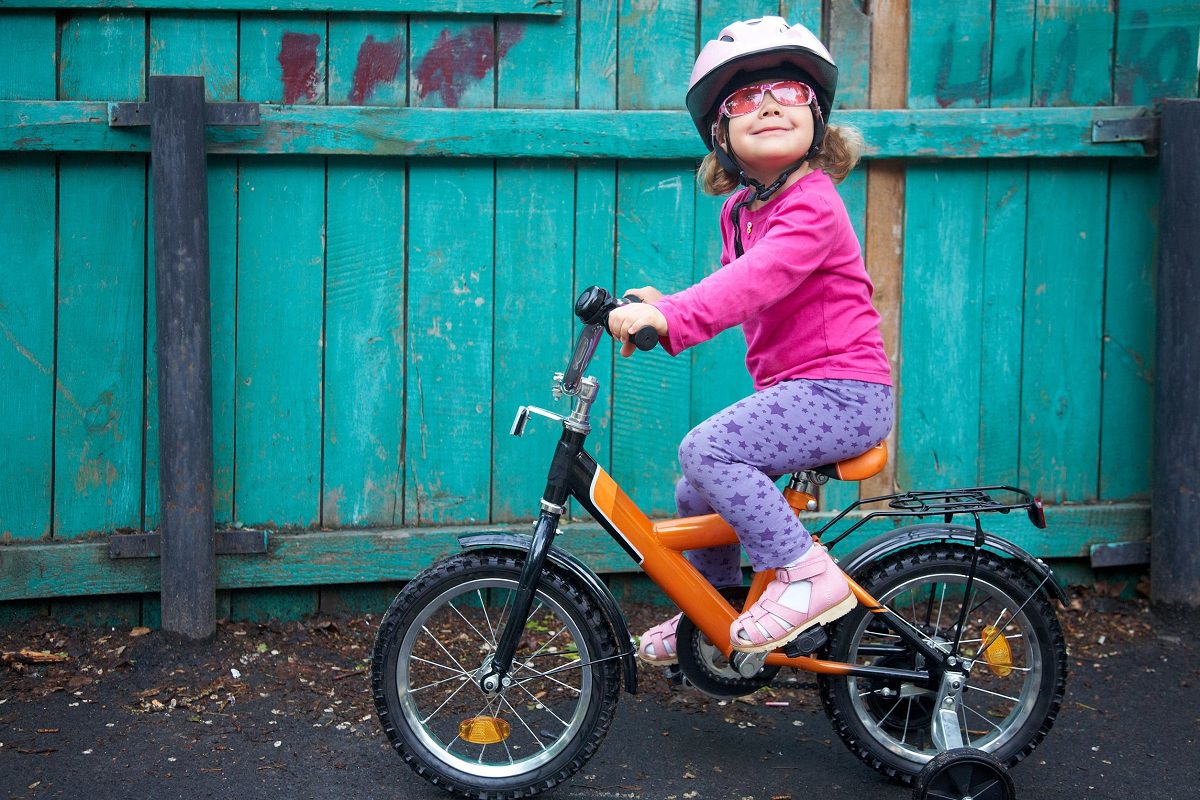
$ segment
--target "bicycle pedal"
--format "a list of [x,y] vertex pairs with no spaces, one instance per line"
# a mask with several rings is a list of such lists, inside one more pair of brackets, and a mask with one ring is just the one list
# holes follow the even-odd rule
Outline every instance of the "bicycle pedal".
[[825,645],[828,641],[828,636],[822,626],[818,625],[805,631],[799,636],[780,649],[787,656],[793,658],[806,656]]

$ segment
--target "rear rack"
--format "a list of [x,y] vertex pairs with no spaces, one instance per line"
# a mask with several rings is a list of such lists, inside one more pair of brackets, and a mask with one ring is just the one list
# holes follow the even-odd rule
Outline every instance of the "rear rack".
[[[1025,510],[1032,524],[1039,528],[1046,528],[1043,504],[1028,492],[1011,486],[997,485],[934,491],[907,492],[864,499],[852,503],[815,533],[827,547],[831,547],[871,520],[878,517],[917,517],[940,516],[949,524],[957,514],[970,514],[979,528],[978,514],[997,512],[1006,514],[1014,510]],[[847,529],[827,542],[822,535],[862,505],[886,502],[889,508],[871,510]],[[1007,497],[994,498],[993,493],[1005,493]]]

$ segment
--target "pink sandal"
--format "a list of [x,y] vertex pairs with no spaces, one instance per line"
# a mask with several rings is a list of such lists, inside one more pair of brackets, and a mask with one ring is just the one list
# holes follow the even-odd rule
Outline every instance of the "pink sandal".
[[[777,568],[775,579],[770,582],[759,600],[733,622],[730,629],[732,648],[744,652],[759,652],[773,650],[791,641],[812,626],[831,622],[846,614],[858,604],[845,578],[824,547],[814,544],[794,566]],[[807,581],[811,586],[806,607],[798,608],[783,601],[789,585]],[[802,593],[792,592],[789,602],[795,603],[797,597],[802,598]]]
[[640,638],[640,645],[638,653],[639,658],[647,664],[664,666],[678,663],[676,648],[676,630],[682,614],[680,613],[668,620],[647,630]]

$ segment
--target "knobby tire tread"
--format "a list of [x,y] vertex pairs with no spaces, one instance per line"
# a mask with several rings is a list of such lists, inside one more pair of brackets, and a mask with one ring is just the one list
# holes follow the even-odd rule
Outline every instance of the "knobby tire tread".
[[[414,753],[388,709],[385,686],[396,677],[384,667],[392,637],[402,636],[401,624],[414,612],[414,602],[424,597],[429,588],[461,573],[479,570],[512,569],[518,577],[524,561],[514,557],[510,551],[477,550],[452,556],[435,563],[415,577],[393,600],[380,625],[372,655],[372,692],[379,721],[393,748],[409,767],[424,779],[456,796],[473,800],[515,800],[548,791],[572,776],[593,756],[605,737],[614,718],[621,685],[617,660],[609,661],[595,667],[594,678],[602,683],[598,714],[587,733],[587,738],[568,762],[549,774],[532,779],[525,785],[510,789],[486,789],[463,784],[449,778],[427,764]],[[571,576],[547,565],[542,572],[542,586],[551,585],[561,592],[585,624],[583,629],[595,634],[598,658],[613,656],[618,652],[615,635],[599,607]]]
[[[1024,614],[1038,614],[1051,633],[1050,658],[1056,671],[1051,701],[1036,730],[1002,763],[1010,768],[1029,756],[1043,740],[1055,722],[1065,693],[1066,677],[1066,641],[1050,602],[1043,593],[1036,592],[1036,596],[1025,606]],[[855,732],[847,718],[857,719],[853,709],[837,693],[847,685],[844,677],[818,676],[819,693],[826,713],[837,735],[851,752],[877,772],[904,785],[911,785],[920,771],[902,769],[878,756]],[[918,546],[889,555],[869,565],[854,578],[871,594],[877,595],[874,587],[914,570],[919,570],[939,563],[969,567],[972,551],[969,547],[939,544]],[[980,553],[978,576],[985,576],[990,573],[1030,594],[1036,591],[1025,573],[1011,562],[984,551]],[[846,653],[841,637],[852,635],[850,622],[866,611],[861,607],[833,624],[828,647],[832,653]]]

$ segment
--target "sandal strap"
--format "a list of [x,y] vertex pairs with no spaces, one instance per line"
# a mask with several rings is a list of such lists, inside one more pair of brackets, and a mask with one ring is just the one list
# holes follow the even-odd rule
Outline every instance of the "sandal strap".
[[824,573],[828,569],[829,560],[825,558],[817,558],[789,568],[776,568],[776,579],[782,583],[792,583],[802,581],[808,581]]

